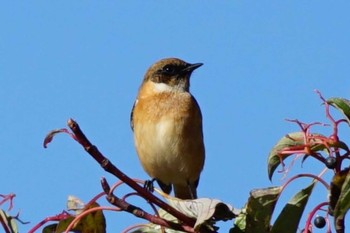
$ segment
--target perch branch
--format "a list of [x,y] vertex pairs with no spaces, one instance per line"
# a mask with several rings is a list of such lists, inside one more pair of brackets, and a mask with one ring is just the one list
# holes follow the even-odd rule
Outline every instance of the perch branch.
[[96,146],[91,144],[91,143],[84,134],[81,130],[79,126],[73,119],[69,119],[67,123],[68,126],[72,131],[76,139],[83,147],[102,167],[106,171],[112,174],[118,178],[140,194],[143,197],[147,200],[153,203],[166,211],[178,219],[185,224],[189,226],[194,226],[195,222],[195,219],[189,217],[180,212],[163,201],[144,188],[139,185],[125,174],[121,171],[113,164],[100,152]]

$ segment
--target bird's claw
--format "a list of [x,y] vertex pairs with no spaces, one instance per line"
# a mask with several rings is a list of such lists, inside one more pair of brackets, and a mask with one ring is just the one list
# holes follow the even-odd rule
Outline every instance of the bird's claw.
[[144,188],[148,190],[149,192],[153,192],[154,190],[154,183],[155,179],[151,179],[153,180],[146,180],[144,184]]

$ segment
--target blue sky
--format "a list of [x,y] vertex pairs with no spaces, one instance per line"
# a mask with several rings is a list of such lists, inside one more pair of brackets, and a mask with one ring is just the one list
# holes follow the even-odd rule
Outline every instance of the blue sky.
[[[191,90],[201,106],[204,120],[204,132],[207,158],[198,191],[199,196],[220,199],[238,208],[243,206],[251,189],[281,184],[279,175],[274,176],[272,185],[268,179],[266,159],[270,150],[280,137],[298,129],[295,125],[285,122],[284,118],[297,118],[304,121],[324,121],[324,111],[314,89],[319,89],[326,97],[337,96],[349,98],[350,82],[350,59],[349,2],[304,1],[166,1],[13,1],[0,3],[0,86],[1,152],[0,193],[17,193],[14,211],[21,210],[21,219],[32,222],[28,225],[20,225],[21,232],[25,232],[45,217],[53,215],[64,209],[67,196],[71,194],[87,201],[100,191],[100,177],[105,176],[111,184],[116,180],[106,173],[73,141],[66,136],[59,135],[47,150],[43,149],[42,142],[47,132],[52,129],[65,127],[67,119],[71,117],[77,120],[91,141],[122,170],[131,177],[149,179],[139,163],[133,145],[132,133],[129,124],[129,114],[140,83],[146,70],[153,62],[166,57],[178,57],[192,63],[203,62],[203,66],[192,75]],[[107,214],[108,232],[119,232],[126,227],[143,221],[122,213]],[[322,169],[311,160],[304,165],[303,170],[317,173]],[[316,204],[327,199],[324,190],[313,197]],[[226,233],[231,223],[224,223],[221,231]],[[287,200],[296,189],[291,188],[286,195]],[[343,132],[348,137],[348,130]]]

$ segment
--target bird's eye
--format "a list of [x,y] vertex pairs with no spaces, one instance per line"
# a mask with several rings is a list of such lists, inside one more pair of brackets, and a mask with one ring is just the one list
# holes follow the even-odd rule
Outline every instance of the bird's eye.
[[172,65],[167,65],[163,67],[162,72],[163,73],[167,75],[174,75],[176,72],[176,67]]

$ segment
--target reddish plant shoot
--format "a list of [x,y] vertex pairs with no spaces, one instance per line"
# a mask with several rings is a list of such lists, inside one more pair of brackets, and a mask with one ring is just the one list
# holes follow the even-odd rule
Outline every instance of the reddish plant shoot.
[[[287,121],[297,124],[300,129],[300,133],[294,133],[284,137],[290,142],[282,145],[283,146],[277,153],[282,169],[285,175],[289,172],[290,168],[294,164],[295,160],[302,157],[303,161],[311,157],[325,165],[326,169],[333,172],[335,177],[339,174],[346,173],[348,168],[343,168],[343,161],[350,158],[350,152],[348,146],[339,139],[339,127],[341,123],[349,123],[349,112],[344,113],[347,119],[335,119],[330,112],[330,106],[334,106],[331,101],[327,101],[320,92],[316,90],[325,108],[325,116],[329,123],[314,122],[310,123],[305,123],[296,119],[292,120],[287,119]],[[325,206],[330,206],[330,202],[323,202],[316,206],[309,214],[304,227],[303,233],[312,232],[312,221],[315,217],[316,212],[321,210],[326,212],[326,218],[320,217],[316,219],[317,225],[320,227],[327,224],[327,232],[331,232],[331,228],[329,222],[329,208],[325,210],[321,208]],[[292,181],[300,177],[312,177],[316,181],[321,182],[326,188],[327,192],[331,192],[332,186],[341,189],[343,183],[333,185],[322,178],[323,172],[318,176],[311,174],[303,174],[297,175],[289,179],[283,187],[287,186]],[[330,135],[326,136],[312,131],[315,126],[331,127],[331,131]],[[296,155],[287,169],[284,159],[291,155]],[[336,232],[344,232],[344,230],[340,227]],[[342,180],[344,183],[345,177],[337,180]],[[336,198],[335,204],[339,195],[332,198]],[[332,101],[336,101],[333,98]],[[330,212],[332,216],[334,214]]]

